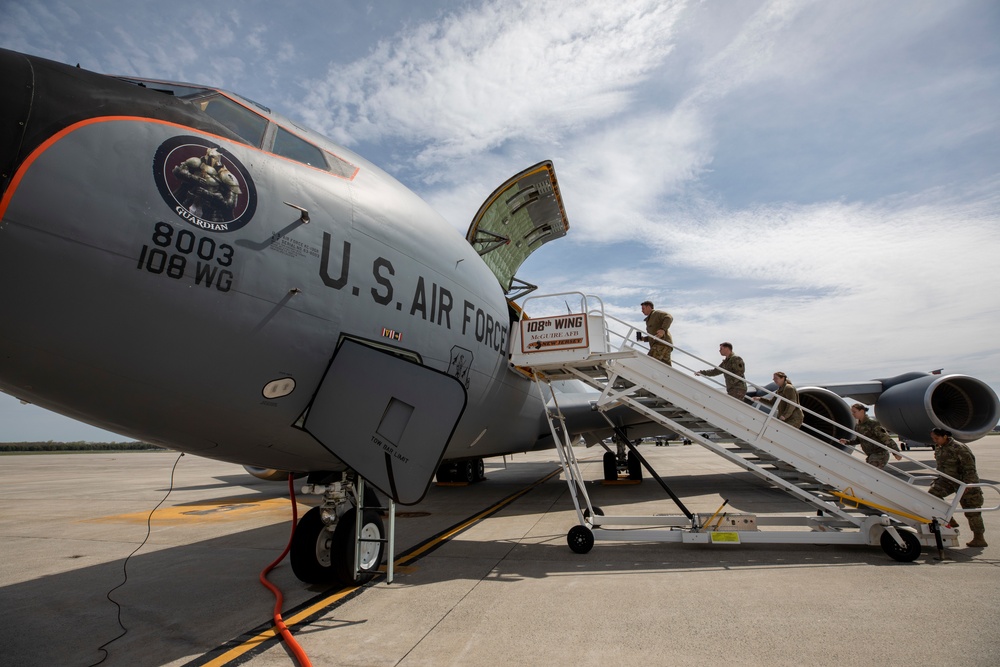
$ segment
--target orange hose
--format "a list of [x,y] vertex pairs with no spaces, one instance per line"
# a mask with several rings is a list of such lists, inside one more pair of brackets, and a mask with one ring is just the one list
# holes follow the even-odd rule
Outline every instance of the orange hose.
[[288,543],[280,556],[260,573],[260,582],[275,595],[276,600],[273,612],[274,625],[299,664],[303,667],[312,667],[312,664],[302,648],[294,638],[282,619],[281,612],[283,597],[281,591],[267,580],[267,574],[283,560],[290,550],[297,521],[297,506],[295,498],[293,477],[290,473],[288,478],[289,492],[292,508],[292,531]]

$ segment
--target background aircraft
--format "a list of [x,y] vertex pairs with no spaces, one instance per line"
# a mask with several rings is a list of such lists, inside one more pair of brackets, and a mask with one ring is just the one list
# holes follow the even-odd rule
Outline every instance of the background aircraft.
[[[460,461],[463,475],[475,476],[483,457],[550,446],[542,401],[529,377],[509,365],[506,348],[520,309],[512,302],[532,289],[514,276],[525,257],[546,242],[565,235],[568,225],[552,163],[542,162],[517,175],[487,198],[464,239],[423,201],[369,161],[250,100],[206,86],[112,77],[9,51],[0,51],[5,106],[0,112],[0,292],[6,315],[0,329],[0,389],[23,400],[130,437],[253,467],[306,473],[325,501],[302,518],[291,557],[296,574],[306,582],[353,581],[357,575],[349,565],[358,513],[366,536],[382,535],[381,519],[358,499],[356,471],[402,503],[420,500],[443,460]],[[951,392],[968,406],[954,428],[971,430],[996,417],[996,406],[970,378]],[[573,432],[595,434],[600,425],[585,395],[566,388]],[[940,418],[929,393],[903,392],[903,422]],[[361,564],[364,576],[378,567],[382,546],[368,543]]]

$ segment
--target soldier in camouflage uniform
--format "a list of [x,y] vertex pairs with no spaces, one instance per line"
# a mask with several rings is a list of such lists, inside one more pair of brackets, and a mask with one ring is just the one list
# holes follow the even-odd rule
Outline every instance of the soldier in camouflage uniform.
[[[931,431],[937,470],[967,484],[978,483],[979,479],[974,455],[968,446],[953,439],[950,431],[940,428],[936,428]],[[985,527],[981,512],[965,513],[973,534],[973,539],[966,544],[970,547],[988,547],[984,537]],[[938,477],[928,491],[933,495],[942,498],[958,490],[958,484],[950,480]],[[977,487],[966,490],[960,502],[962,508],[978,508],[983,506],[984,500],[982,489]],[[957,525],[953,519],[951,526]]]
[[725,374],[726,389],[728,394],[742,401],[747,393],[747,383],[742,379],[745,375],[745,364],[741,357],[733,353],[733,345],[728,342],[722,342],[718,351],[725,357],[717,368],[699,371],[694,375],[707,376],[715,376],[721,374],[724,369],[733,375]]
[[[866,455],[866,462],[880,469],[884,468],[889,459],[889,452],[860,437],[864,436],[869,439],[878,442],[895,451],[899,451],[897,443],[891,438],[886,430],[878,421],[868,418],[868,407],[856,402],[851,408],[851,412],[856,421],[855,430],[859,435],[849,440],[841,438],[840,443],[852,446],[860,444],[863,451]],[[893,454],[897,461],[902,459],[901,455]]]
[[753,401],[758,401],[768,405],[774,405],[778,396],[784,399],[780,404],[776,415],[779,420],[783,421],[796,428],[800,428],[803,422],[804,414],[799,406],[799,396],[797,390],[788,379],[786,373],[778,371],[773,374],[773,380],[777,387],[776,396],[769,398],[753,397]]
[[[671,366],[672,338],[669,332],[669,328],[673,320],[672,316],[665,311],[655,310],[652,301],[644,301],[641,305],[642,312],[645,317],[647,337],[643,337],[640,332],[637,332],[637,339],[651,343],[648,355],[661,361]],[[654,336],[665,341],[665,343],[652,339],[649,336]]]

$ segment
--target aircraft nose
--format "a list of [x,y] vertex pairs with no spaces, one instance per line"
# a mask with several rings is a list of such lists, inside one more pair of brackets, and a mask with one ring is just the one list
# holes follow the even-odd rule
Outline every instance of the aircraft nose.
[[0,98],[3,102],[0,106],[0,196],[5,193],[13,177],[17,167],[24,158],[21,152],[27,130],[34,91],[33,73],[29,61],[23,55],[7,50],[0,50]]

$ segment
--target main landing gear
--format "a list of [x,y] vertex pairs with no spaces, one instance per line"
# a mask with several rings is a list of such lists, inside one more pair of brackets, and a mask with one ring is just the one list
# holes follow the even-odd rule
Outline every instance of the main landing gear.
[[436,473],[436,479],[438,483],[474,483],[485,479],[485,468],[483,459],[480,457],[470,459],[447,461],[441,464]]
[[[364,488],[364,501],[359,504],[356,478],[353,473],[342,473],[342,480],[323,484],[306,484],[303,493],[323,493],[323,504],[309,510],[299,521],[291,544],[290,561],[294,574],[305,583],[324,585],[356,585],[364,583],[372,578],[381,564],[387,539],[378,498],[370,487]],[[360,540],[355,540],[358,533],[357,522],[361,516]],[[357,566],[355,569],[355,553],[357,545]]]
[[625,451],[634,446],[628,443],[617,435],[612,438],[616,446],[616,453],[609,450],[603,455],[603,477],[605,481],[617,481],[621,473],[627,474],[629,480],[642,481],[642,465],[638,456],[634,456],[631,451]]

